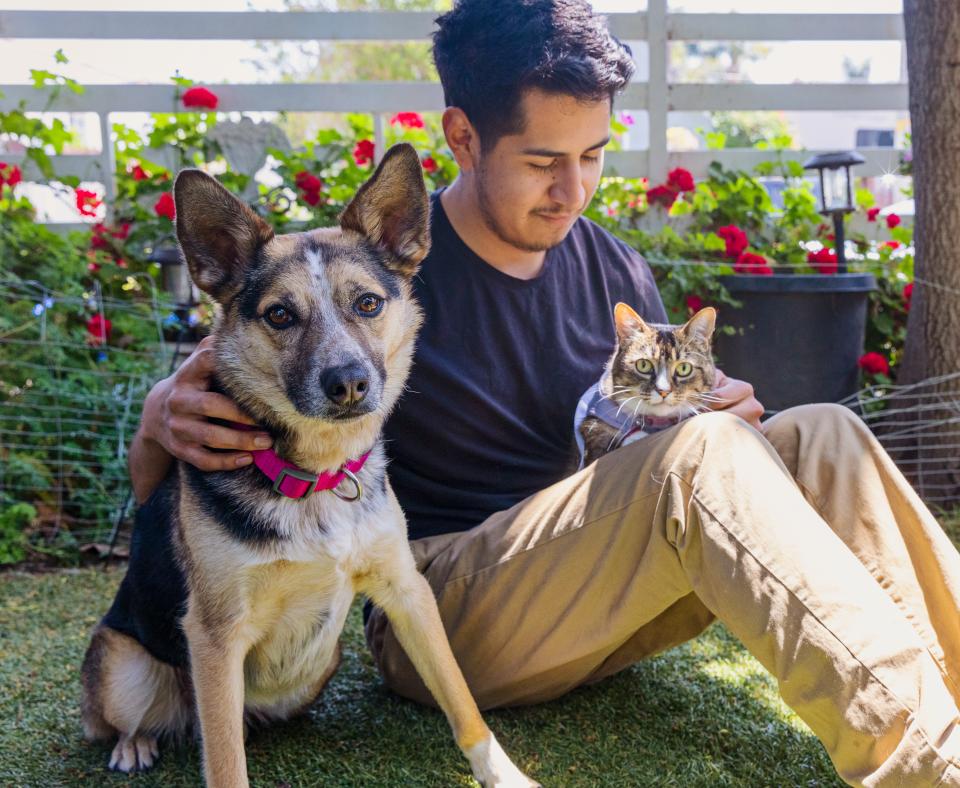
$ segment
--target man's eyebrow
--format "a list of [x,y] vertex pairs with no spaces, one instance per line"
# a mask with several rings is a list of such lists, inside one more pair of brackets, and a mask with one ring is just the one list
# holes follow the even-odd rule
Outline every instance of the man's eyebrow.
[[[541,148],[525,148],[520,152],[524,155],[534,156],[548,158],[559,158],[568,155],[565,151],[557,151]],[[587,148],[585,152],[593,151],[605,147],[611,140],[609,135],[601,141]]]

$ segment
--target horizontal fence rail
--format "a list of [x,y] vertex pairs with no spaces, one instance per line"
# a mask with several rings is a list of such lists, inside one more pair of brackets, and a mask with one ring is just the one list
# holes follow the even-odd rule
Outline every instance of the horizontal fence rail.
[[[83,11],[0,11],[0,38],[134,40],[262,40],[405,41],[428,38],[439,12],[111,12]],[[667,40],[809,41],[845,41],[900,40],[905,36],[901,14],[689,13],[668,15],[666,28]],[[639,40],[648,38],[647,12],[606,14],[612,32],[622,40]]]
[[[649,0],[647,12],[608,14],[612,31],[623,40],[648,42],[650,79],[630,84],[617,106],[649,113],[650,148],[609,153],[606,173],[663,180],[669,168],[681,166],[702,177],[712,161],[744,170],[780,155],[766,151],[736,149],[682,152],[667,150],[668,113],[738,110],[767,111],[908,111],[907,84],[670,84],[665,66],[670,42],[731,40],[751,41],[899,41],[904,36],[901,14],[668,14],[666,0]],[[399,41],[428,40],[437,12],[144,12],[0,11],[0,39],[182,40]],[[384,116],[400,111],[441,111],[445,105],[439,84],[422,82],[353,82],[343,83],[216,85],[220,111],[371,113],[377,118],[377,129],[383,128]],[[55,101],[26,85],[0,85],[0,109],[22,103],[30,111],[90,112],[99,115],[101,129],[108,134],[110,113],[179,111],[176,89],[169,85],[89,85],[81,96],[62,90]],[[101,154],[54,157],[55,172],[105,183],[111,195],[112,151],[104,150]],[[899,152],[889,148],[860,149],[866,160],[858,175],[882,175],[896,170]],[[801,161],[821,151],[785,151],[782,158]],[[23,157],[4,155],[15,163]],[[26,176],[39,177],[27,167]]]

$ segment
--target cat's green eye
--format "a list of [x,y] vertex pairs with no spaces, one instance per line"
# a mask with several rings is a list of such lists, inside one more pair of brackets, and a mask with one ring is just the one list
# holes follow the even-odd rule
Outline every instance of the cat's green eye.
[[648,359],[639,359],[636,363],[636,368],[638,372],[643,374],[647,374],[652,372],[654,368],[652,361]]
[[693,366],[688,362],[681,362],[676,365],[675,370],[675,374],[679,377],[687,377],[692,374],[693,370]]

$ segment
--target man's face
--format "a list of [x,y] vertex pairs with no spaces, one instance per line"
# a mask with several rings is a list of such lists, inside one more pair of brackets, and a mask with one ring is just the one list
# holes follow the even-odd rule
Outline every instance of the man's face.
[[478,201],[485,223],[502,241],[524,251],[542,251],[557,245],[567,234],[592,197],[598,185],[603,166],[603,147],[609,141],[610,103],[607,99],[596,102],[580,102],[572,97],[532,90],[525,93],[522,102],[524,128],[521,133],[502,137],[491,151],[483,149],[477,172]]

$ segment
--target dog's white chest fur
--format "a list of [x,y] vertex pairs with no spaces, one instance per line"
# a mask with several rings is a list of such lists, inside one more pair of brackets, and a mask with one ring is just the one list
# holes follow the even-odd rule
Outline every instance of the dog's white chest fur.
[[370,571],[387,551],[408,550],[404,524],[387,494],[372,495],[366,506],[341,501],[328,494],[300,504],[279,497],[263,503],[260,509],[287,537],[266,547],[243,548],[240,572],[246,611],[246,634],[252,644],[244,664],[246,708],[255,715],[284,717],[314,697],[336,654],[338,640],[355,593],[355,578]]

